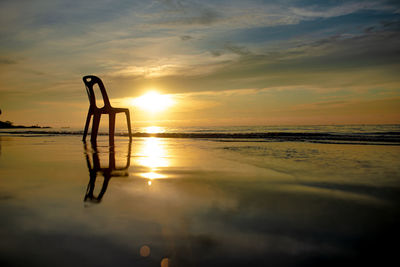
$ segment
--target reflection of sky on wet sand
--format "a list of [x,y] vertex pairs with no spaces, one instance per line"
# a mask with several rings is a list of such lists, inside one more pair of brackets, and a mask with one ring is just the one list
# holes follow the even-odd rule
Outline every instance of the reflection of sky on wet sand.
[[[399,168],[393,163],[400,153],[398,147],[368,146],[348,146],[290,143],[230,143],[183,139],[138,138],[133,141],[128,176],[121,178],[111,178],[101,204],[86,206],[83,201],[89,177],[84,150],[77,137],[47,137],[23,138],[13,137],[2,141],[2,154],[0,160],[0,211],[2,215],[0,222],[0,259],[22,265],[46,265],[69,266],[73,265],[122,266],[252,266],[278,265],[285,266],[325,264],[328,259],[352,260],[365,254],[375,255],[374,259],[394,252],[389,242],[399,236],[393,226],[398,222]],[[114,153],[116,165],[123,167],[128,153],[127,139],[117,139]],[[101,137],[98,146],[101,165],[108,167],[109,151],[105,138]],[[161,175],[162,179],[146,177],[147,172]]]

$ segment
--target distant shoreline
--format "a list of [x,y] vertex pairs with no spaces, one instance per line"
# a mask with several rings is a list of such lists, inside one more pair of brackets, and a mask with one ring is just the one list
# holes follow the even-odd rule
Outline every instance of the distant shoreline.
[[[287,132],[273,132],[251,133],[182,133],[178,132],[172,133],[146,133],[140,132],[132,133],[132,137],[137,138],[150,138],[154,137],[159,138],[200,139],[213,140],[221,142],[305,142],[314,143],[335,144],[380,145],[393,145],[400,146],[400,132],[396,131],[397,132],[385,132],[383,133],[373,132],[362,134],[346,134],[324,133]],[[77,135],[82,135],[84,131],[51,131],[41,130],[35,131],[31,130],[21,131],[6,131],[2,130],[0,134],[5,134],[29,136],[40,135],[56,136]],[[128,133],[116,133],[115,136],[128,136]],[[106,136],[109,134],[105,132],[100,132],[98,136]]]
[[17,125],[13,125],[13,123],[9,121],[3,122],[4,121],[0,121],[0,129],[49,129],[52,127],[46,126],[40,126],[36,125],[30,126]]

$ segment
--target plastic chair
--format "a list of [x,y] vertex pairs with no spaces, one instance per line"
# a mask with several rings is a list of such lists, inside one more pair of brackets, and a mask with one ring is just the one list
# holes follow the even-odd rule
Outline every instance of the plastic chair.
[[[84,141],[86,138],[91,118],[93,115],[93,119],[91,135],[91,142],[96,142],[100,122],[101,114],[109,114],[109,140],[110,144],[114,144],[115,124],[115,117],[117,113],[126,113],[127,124],[129,135],[129,139],[132,140],[131,129],[130,114],[129,109],[125,108],[116,108],[112,107],[110,103],[103,83],[100,78],[92,75],[88,75],[83,77],[90,103],[89,111],[88,112],[82,140]],[[93,88],[94,84],[98,84],[103,98],[104,106],[100,108],[96,106],[96,100]]]

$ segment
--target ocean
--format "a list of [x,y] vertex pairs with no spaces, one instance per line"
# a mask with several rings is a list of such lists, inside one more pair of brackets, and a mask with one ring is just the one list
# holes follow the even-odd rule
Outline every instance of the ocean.
[[[238,140],[265,141],[298,141],[328,143],[340,143],[377,144],[386,145],[384,144],[396,145],[400,143],[400,124],[387,124],[383,125],[310,125],[288,126],[218,126],[196,127],[162,127],[158,126],[138,127],[132,127],[133,137],[142,137],[181,138],[194,138]],[[5,135],[21,135],[25,136],[34,135],[82,135],[84,131],[80,128],[73,128],[65,127],[63,128],[41,128],[31,129],[27,128],[17,129],[0,129],[0,134]],[[122,126],[116,128],[116,136],[126,136],[127,132],[126,127]],[[99,135],[106,135],[109,133],[104,128],[99,130]]]

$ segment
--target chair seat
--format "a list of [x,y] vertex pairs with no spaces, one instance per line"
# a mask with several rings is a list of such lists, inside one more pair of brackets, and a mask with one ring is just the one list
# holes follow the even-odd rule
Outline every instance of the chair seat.
[[116,113],[130,112],[128,108],[122,108],[106,107],[98,108],[96,107],[94,112],[99,112],[103,114]]

